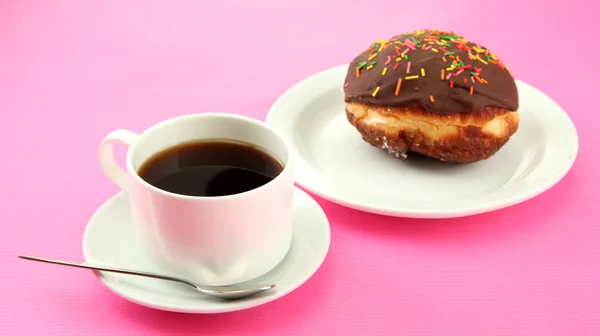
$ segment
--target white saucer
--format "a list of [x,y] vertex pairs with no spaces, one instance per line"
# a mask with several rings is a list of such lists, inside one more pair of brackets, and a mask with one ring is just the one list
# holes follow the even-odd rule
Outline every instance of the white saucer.
[[[296,187],[293,200],[294,214],[294,228],[292,245],[285,259],[277,267],[266,274],[248,283],[274,283],[278,287],[265,293],[245,299],[233,301],[225,301],[211,298],[203,295],[186,286],[171,282],[111,273],[96,273],[101,282],[119,296],[141,305],[162,310],[190,313],[216,313],[236,311],[261,305],[277,299],[289,293],[300,286],[314,274],[325,259],[330,243],[330,230],[328,221],[322,209],[308,194]],[[143,270],[166,274],[155,266],[148,266],[133,247],[133,235],[128,196],[123,191],[111,198],[97,210],[88,223],[83,238],[83,253],[87,262],[132,269]]]
[[572,166],[578,152],[578,139],[575,127],[566,113],[551,99],[530,85],[517,81],[520,98],[520,110],[521,119],[519,129],[506,145],[490,159],[467,165],[453,165],[422,158],[410,158],[403,162],[364,142],[359,134],[346,119],[342,85],[347,71],[347,64],[319,73],[302,81],[283,94],[270,109],[266,122],[277,130],[292,143],[297,153],[295,178],[298,185],[332,202],[365,211],[393,216],[423,218],[447,218],[477,214],[510,206],[532,198],[549,189],[565,176]]

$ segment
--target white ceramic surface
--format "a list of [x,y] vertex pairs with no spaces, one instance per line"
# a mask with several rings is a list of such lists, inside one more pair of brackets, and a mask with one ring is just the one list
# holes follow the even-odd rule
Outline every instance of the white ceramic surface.
[[[311,197],[301,190],[296,188],[293,197],[293,237],[290,249],[283,261],[268,273],[246,283],[251,284],[275,283],[277,288],[253,297],[234,301],[224,301],[205,296],[184,285],[158,280],[111,273],[96,273],[100,281],[116,294],[128,300],[144,306],[169,311],[191,313],[219,313],[245,309],[261,305],[275,300],[289,293],[300,286],[314,274],[323,262],[328,252],[330,241],[330,230],[328,220],[320,207]],[[133,224],[130,218],[131,210],[127,194],[120,192],[101,206],[91,218],[85,230],[83,241],[83,252],[86,261],[110,266],[150,271],[167,274],[168,270],[154,264],[147,264],[145,259],[131,243],[134,238]]]
[[[116,130],[106,136],[99,147],[99,160],[104,172],[116,184],[128,193],[131,201],[135,234],[132,240],[153,261],[170,268],[170,273],[207,285],[224,285],[242,282],[264,274],[280,263],[288,251],[292,236],[292,208],[294,152],[280,136],[261,121],[240,115],[221,113],[200,113],[173,118],[155,125],[138,135],[126,130]],[[137,174],[139,167],[152,155],[176,144],[203,139],[223,139],[240,141],[254,145],[269,152],[285,166],[282,172],[274,179],[261,187],[239,194],[215,197],[193,197],[166,192],[147,183]],[[126,158],[126,172],[116,165],[111,146],[115,141],[124,143],[129,146]]]
[[282,134],[296,150],[296,183],[322,197],[339,204],[365,211],[393,216],[423,218],[444,218],[466,216],[503,208],[532,198],[549,189],[565,176],[573,165],[578,149],[578,138],[575,127],[566,113],[551,99],[530,85],[517,81],[520,98],[520,110],[521,119],[519,129],[502,149],[488,160],[466,165],[453,165],[422,158],[411,157],[403,162],[364,142],[360,135],[346,119],[342,86],[346,74],[347,64],[324,71],[306,79],[291,88],[278,99],[269,111],[266,122]]

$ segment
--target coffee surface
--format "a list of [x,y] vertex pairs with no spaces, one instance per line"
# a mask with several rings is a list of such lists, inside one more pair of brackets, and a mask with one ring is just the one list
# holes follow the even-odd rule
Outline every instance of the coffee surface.
[[157,153],[144,162],[138,172],[139,176],[148,183],[165,191],[182,195],[211,197],[237,194],[257,188],[269,182],[281,173],[283,167],[281,163],[265,151],[245,143],[215,140],[205,140],[180,144]]

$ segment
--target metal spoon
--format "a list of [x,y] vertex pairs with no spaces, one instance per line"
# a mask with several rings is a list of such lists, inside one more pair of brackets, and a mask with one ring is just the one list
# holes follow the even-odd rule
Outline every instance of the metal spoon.
[[254,286],[250,288],[242,288],[236,285],[226,286],[200,286],[188,280],[174,277],[139,271],[108,267],[90,264],[48,259],[23,255],[17,256],[22,259],[62,265],[90,269],[101,271],[111,272],[124,274],[141,276],[145,277],[178,282],[192,287],[199,292],[207,295],[222,299],[231,300],[243,298],[255,295],[262,292],[275,288],[275,284]]

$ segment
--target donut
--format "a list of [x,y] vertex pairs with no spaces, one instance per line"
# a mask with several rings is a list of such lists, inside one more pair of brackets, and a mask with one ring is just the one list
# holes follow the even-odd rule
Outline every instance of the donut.
[[400,159],[406,159],[409,153],[417,153],[443,162],[465,164],[488,159],[500,150],[517,130],[519,125],[519,101],[516,83],[508,67],[492,52],[484,46],[467,40],[453,32],[429,29],[399,34],[385,40],[376,40],[349,64],[344,85],[344,99],[347,120],[360,134],[364,141]]

